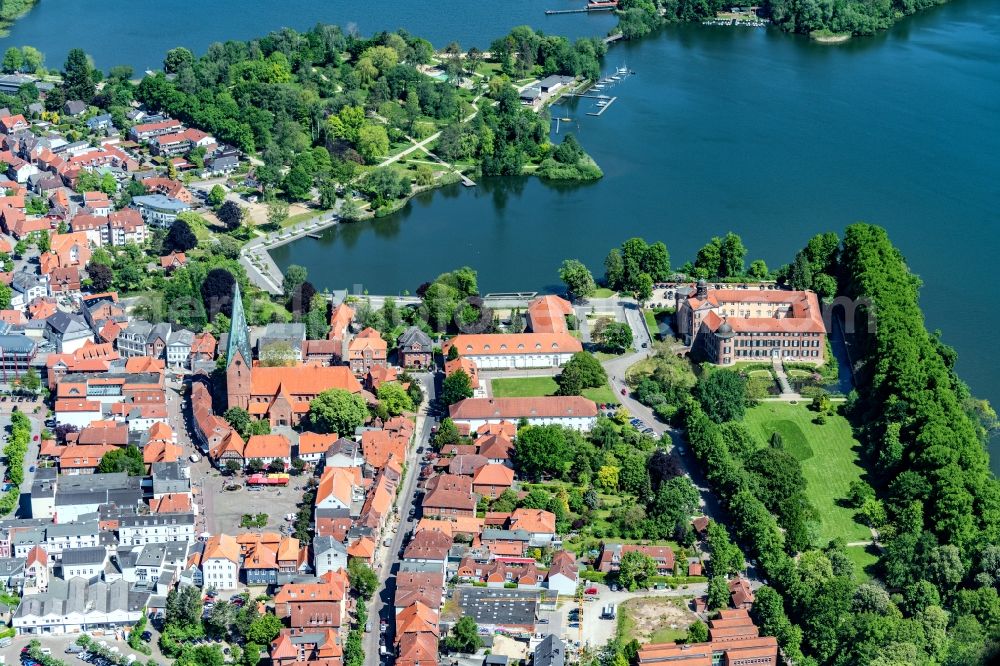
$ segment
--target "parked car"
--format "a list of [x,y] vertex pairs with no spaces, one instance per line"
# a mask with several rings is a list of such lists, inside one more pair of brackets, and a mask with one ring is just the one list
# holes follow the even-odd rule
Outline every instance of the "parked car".
[[598,589],[595,587],[590,587],[585,590],[585,594],[588,595],[595,595],[598,593]]

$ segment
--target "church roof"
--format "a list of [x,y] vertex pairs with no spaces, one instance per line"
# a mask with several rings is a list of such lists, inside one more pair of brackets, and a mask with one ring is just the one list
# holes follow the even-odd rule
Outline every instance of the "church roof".
[[226,351],[227,355],[227,364],[231,363],[237,352],[241,354],[244,362],[249,365],[253,362],[250,347],[248,326],[243,307],[241,293],[238,282],[234,286],[231,324]]

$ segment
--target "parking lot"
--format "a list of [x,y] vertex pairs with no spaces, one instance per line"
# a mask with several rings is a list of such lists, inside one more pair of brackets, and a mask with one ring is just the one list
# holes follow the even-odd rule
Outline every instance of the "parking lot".
[[[74,644],[80,634],[68,634],[64,635],[55,635],[33,636],[27,635],[14,637],[11,645],[0,649],[0,655],[8,666],[13,666],[20,663],[20,652],[33,638],[39,640],[42,646],[50,649],[54,658],[62,660],[68,664],[79,664],[83,666],[84,662],[76,659],[76,655],[64,653],[67,646]],[[162,656],[155,645],[151,645],[153,656],[146,656],[131,649],[124,640],[116,640],[113,636],[94,636],[94,640],[106,640],[109,646],[117,647],[122,655],[134,654],[136,658],[136,664],[147,664],[150,659],[159,664],[166,664],[170,662]]]

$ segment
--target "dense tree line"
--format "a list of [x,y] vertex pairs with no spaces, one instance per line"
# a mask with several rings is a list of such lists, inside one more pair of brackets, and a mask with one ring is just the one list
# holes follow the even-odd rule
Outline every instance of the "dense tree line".
[[[776,25],[787,32],[810,33],[842,33],[858,35],[869,35],[888,28],[901,18],[932,6],[942,4],[948,0],[766,0],[759,5],[761,16],[770,16]],[[619,4],[619,29],[628,40],[642,37],[666,22],[695,22],[714,17],[717,12],[728,10],[733,4],[722,0],[621,0]]]
[[[954,353],[925,329],[918,302],[919,282],[881,228],[860,224],[848,228],[842,247],[825,244],[837,258],[825,267],[840,278],[840,293],[856,299],[867,298],[879,324],[869,331],[862,320],[855,338],[860,355],[857,392],[850,397],[845,411],[860,428],[867,463],[880,492],[877,496],[862,483],[852,488],[850,501],[881,515],[880,539],[885,548],[879,563],[881,578],[894,594],[877,583],[859,583],[843,542],[818,543],[814,535],[816,518],[804,495],[804,481],[797,461],[782,450],[780,437],[761,447],[740,422],[711,417],[697,400],[685,405],[684,420],[692,450],[704,466],[710,483],[728,510],[736,538],[759,563],[771,585],[759,591],[753,613],[765,633],[775,634],[788,657],[803,664],[906,663],[976,664],[990,661],[1000,637],[1000,598],[997,593],[1000,569],[998,491],[984,447],[987,429],[996,417],[954,376]],[[812,262],[818,255],[807,250],[801,255]]]

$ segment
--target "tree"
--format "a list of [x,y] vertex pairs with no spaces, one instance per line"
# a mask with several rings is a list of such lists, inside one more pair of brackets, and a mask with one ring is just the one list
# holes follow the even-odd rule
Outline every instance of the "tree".
[[145,476],[145,468],[142,453],[136,446],[129,446],[123,449],[119,448],[109,451],[102,456],[97,468],[97,473],[126,472],[130,476]]
[[240,468],[239,464],[236,460],[230,459],[225,461],[224,468],[225,472],[229,475],[234,475],[239,472]]
[[246,638],[250,641],[258,644],[267,645],[278,636],[282,628],[282,622],[274,614],[265,612],[254,620],[250,625]]
[[708,641],[708,628],[706,624],[699,620],[697,620],[689,626],[687,636],[684,642],[691,644],[702,643]]
[[197,246],[197,238],[187,221],[178,217],[172,224],[163,242],[162,251],[163,255],[167,255],[174,251],[179,252],[185,252]]
[[641,273],[636,280],[636,286],[634,292],[635,299],[641,304],[649,301],[653,295],[653,281],[651,277],[648,273]]
[[289,206],[287,202],[279,199],[275,199],[267,203],[267,217],[268,223],[275,226],[279,226],[288,218]]
[[701,404],[706,414],[717,423],[742,420],[747,405],[746,388],[746,379],[734,371],[723,369],[711,373],[697,382],[694,391],[695,397]]
[[368,414],[367,407],[363,398],[359,395],[340,389],[333,388],[322,392],[311,401],[308,416],[311,426],[321,433],[338,433],[348,435],[353,434],[356,428],[363,424]]
[[193,65],[194,59],[194,55],[189,49],[182,47],[176,47],[168,51],[164,59],[164,71],[169,74],[177,73],[183,68]]
[[171,589],[167,596],[166,605],[166,623],[181,626],[189,626],[199,624],[201,620],[203,606],[201,592],[199,588],[192,586],[187,586]]
[[621,322],[610,322],[601,330],[598,340],[605,349],[613,353],[622,353],[631,348],[633,339],[633,333],[631,328],[627,323]]
[[112,269],[107,265],[91,262],[87,266],[87,274],[91,282],[91,287],[94,292],[105,292],[112,288],[114,276]]
[[478,630],[478,626],[474,619],[468,615],[463,615],[459,620],[452,628],[452,632],[444,641],[446,649],[452,652],[466,653],[468,654],[476,652],[482,645],[482,640],[479,635]]
[[34,47],[25,45],[22,49],[23,61],[23,69],[30,73],[38,73],[44,64],[44,55]]
[[655,561],[647,555],[639,551],[631,550],[622,555],[619,566],[618,579],[619,584],[631,591],[643,586],[649,578],[655,575],[657,570]]
[[796,256],[792,266],[789,278],[789,284],[793,289],[800,290],[811,289],[813,280],[813,274],[811,266],[804,252],[799,252]]
[[566,433],[560,426],[552,425],[522,427],[518,432],[514,454],[516,467],[523,476],[533,479],[540,479],[545,475],[554,475],[561,476],[572,464],[574,451],[567,439]]
[[413,402],[402,385],[396,382],[386,382],[379,386],[376,393],[380,405],[384,407],[389,416],[396,416],[406,412],[411,412],[415,409]]
[[225,200],[226,195],[226,191],[220,184],[216,184],[211,189],[207,198],[208,203],[214,208],[217,208],[221,206]]
[[33,393],[37,393],[41,386],[41,380],[37,371],[34,367],[29,367],[19,380],[18,385],[23,389]]
[[20,71],[24,65],[24,60],[22,52],[18,47],[9,47],[4,53],[2,64],[3,73],[16,73]]
[[95,84],[92,68],[87,55],[82,49],[74,48],[69,51],[64,67],[63,76],[63,89],[68,100],[79,100],[89,103],[94,96]]
[[9,309],[13,295],[13,291],[11,287],[5,284],[0,284],[0,309]]
[[234,406],[226,410],[223,417],[229,424],[244,440],[248,438],[250,430],[252,419],[248,411],[238,406]]
[[219,208],[216,214],[217,218],[225,225],[227,229],[232,230],[239,228],[243,222],[244,214],[244,209],[235,202],[231,201],[225,201]]
[[299,286],[306,282],[308,274],[306,268],[296,264],[291,264],[285,269],[282,284],[282,288],[286,301],[292,298]]
[[466,398],[470,398],[474,395],[470,377],[463,369],[459,369],[446,377],[442,385],[441,401],[446,405],[452,405]]
[[378,157],[386,155],[389,149],[389,140],[387,132],[384,126],[372,124],[366,124],[359,130],[357,143],[356,146],[358,151],[366,161],[372,162]]
[[593,295],[597,288],[593,276],[588,268],[580,261],[573,259],[568,259],[563,261],[559,271],[559,277],[566,286],[569,297],[573,300],[581,300]]
[[625,268],[623,259],[620,251],[616,248],[610,251],[606,258],[604,263],[605,271],[605,284],[612,289],[618,289],[624,275]]
[[560,374],[556,376],[556,381],[559,386],[557,393],[561,395],[581,395],[584,389],[601,387],[607,384],[607,374],[600,362],[590,352],[576,352],[566,364]]
[[258,458],[251,458],[246,464],[247,470],[251,473],[261,473],[264,469],[264,464],[262,460]]
[[707,597],[708,610],[712,611],[727,607],[729,603],[729,599],[730,595],[726,579],[720,575],[715,575],[709,581]]
[[214,268],[207,273],[200,289],[207,316],[210,321],[220,312],[228,318],[232,318],[233,300],[234,291],[237,281],[230,271],[224,268]]
[[296,164],[290,169],[283,182],[285,192],[289,199],[302,201],[306,200],[310,197],[313,178],[302,164]]
[[749,278],[757,280],[766,280],[769,276],[769,271],[766,262],[760,259],[757,259],[752,262],[747,273]]
[[439,449],[445,446],[457,443],[461,441],[461,436],[457,428],[452,419],[445,417],[441,422],[433,438],[433,444]]
[[739,235],[730,231],[722,240],[719,247],[720,261],[720,277],[738,277],[742,275],[744,271],[744,260],[747,251]]
[[360,559],[352,557],[348,564],[348,575],[351,587],[355,594],[361,599],[366,601],[371,599],[372,596],[378,588],[379,584],[378,577],[372,569]]

